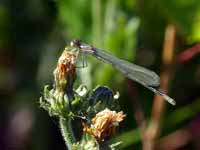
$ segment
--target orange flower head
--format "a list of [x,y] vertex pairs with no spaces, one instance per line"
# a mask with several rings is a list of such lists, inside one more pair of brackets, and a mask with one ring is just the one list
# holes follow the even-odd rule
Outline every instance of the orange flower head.
[[76,56],[74,53],[66,50],[64,50],[58,61],[56,70],[55,71],[56,77],[59,81],[60,80],[64,78],[66,78],[66,76],[69,76],[67,75],[74,77],[76,75],[76,71],[75,62],[77,57]]
[[83,131],[91,135],[92,135],[99,140],[103,140],[108,137],[109,137],[114,134],[116,128],[119,124],[119,122],[123,121],[126,115],[121,111],[117,113],[116,111],[112,111],[107,108],[102,111],[96,114],[96,116],[92,119],[92,123],[90,128],[85,124],[83,124],[84,128],[83,127]]

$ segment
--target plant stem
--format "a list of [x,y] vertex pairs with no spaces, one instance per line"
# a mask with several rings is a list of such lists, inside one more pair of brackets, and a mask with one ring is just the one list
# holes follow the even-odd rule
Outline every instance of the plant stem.
[[[162,56],[163,66],[164,70],[161,72],[160,77],[160,88],[167,92],[170,84],[170,80],[171,80],[173,74],[172,70],[174,63],[173,64],[174,53],[174,49],[176,34],[176,30],[174,25],[167,25],[165,33],[164,43],[163,50],[163,58]],[[152,113],[150,123],[148,128],[146,132],[145,138],[145,142],[143,146],[143,150],[151,150],[155,149],[156,138],[159,136],[161,121],[162,123],[162,117],[164,110],[164,102],[162,97],[157,95],[156,94],[154,101],[152,109]]]
[[103,31],[101,30],[103,30],[102,25],[103,27],[102,20],[102,1],[100,0],[93,0],[92,3],[92,21],[93,25],[92,23],[93,33],[93,44],[94,44],[98,47],[102,47],[102,35]]
[[72,150],[73,148],[73,144],[77,142],[76,141],[72,130],[71,123],[71,119],[65,120],[67,119],[60,118],[59,120],[60,128],[63,138],[68,149],[68,150]]

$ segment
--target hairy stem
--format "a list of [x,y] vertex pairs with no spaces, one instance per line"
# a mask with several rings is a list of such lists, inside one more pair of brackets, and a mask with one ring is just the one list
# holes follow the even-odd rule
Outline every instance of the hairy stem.
[[73,133],[71,125],[71,121],[70,119],[66,120],[67,119],[60,118],[59,120],[60,128],[63,138],[68,149],[68,150],[72,150],[73,149],[73,145],[76,141]]

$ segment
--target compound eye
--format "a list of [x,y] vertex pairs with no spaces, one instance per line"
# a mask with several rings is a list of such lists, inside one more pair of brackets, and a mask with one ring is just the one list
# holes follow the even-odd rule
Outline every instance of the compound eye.
[[70,42],[70,46],[73,47],[75,46],[74,40]]
[[80,40],[76,39],[72,41],[71,41],[70,45],[73,47],[80,47]]

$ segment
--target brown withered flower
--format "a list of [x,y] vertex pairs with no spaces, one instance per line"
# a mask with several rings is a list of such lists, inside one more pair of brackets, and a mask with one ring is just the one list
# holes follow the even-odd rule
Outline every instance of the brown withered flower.
[[76,70],[75,63],[77,57],[76,56],[74,53],[66,50],[67,48],[63,51],[63,52],[59,59],[58,60],[57,67],[55,72],[56,76],[59,80],[64,78],[69,74],[74,75],[76,74]]
[[126,115],[121,111],[117,113],[116,111],[112,111],[107,108],[102,111],[96,114],[96,116],[92,119],[92,123],[90,127],[89,127],[85,124],[83,124],[84,128],[83,127],[83,131],[95,137],[97,140],[102,141],[106,138],[107,138],[114,134],[116,128],[119,124],[119,122],[123,121]]

